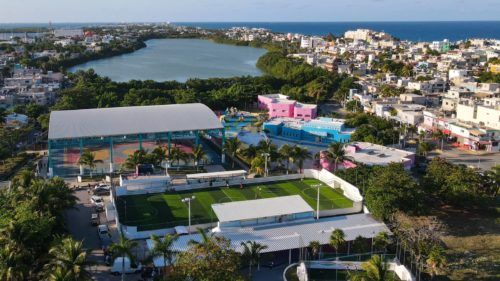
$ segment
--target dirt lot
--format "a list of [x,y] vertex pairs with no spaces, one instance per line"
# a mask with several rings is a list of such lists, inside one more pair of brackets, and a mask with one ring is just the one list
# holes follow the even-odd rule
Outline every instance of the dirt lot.
[[450,280],[500,280],[500,224],[499,209],[488,212],[478,212],[465,211],[462,209],[454,209],[447,206],[442,206],[435,214],[445,225],[446,230],[442,239],[447,248],[448,262],[447,275]]

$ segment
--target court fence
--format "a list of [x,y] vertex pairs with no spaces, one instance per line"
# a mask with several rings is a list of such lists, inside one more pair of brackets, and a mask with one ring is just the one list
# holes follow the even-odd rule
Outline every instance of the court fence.
[[[251,184],[257,184],[261,183],[303,179],[308,178],[313,178],[334,189],[340,189],[345,197],[353,201],[353,207],[324,210],[320,210],[319,217],[326,217],[359,213],[363,211],[363,198],[357,188],[353,185],[336,176],[330,172],[324,169],[320,171],[312,169],[305,169],[303,174],[294,174],[275,176],[257,178],[253,178],[226,180],[180,185],[173,185],[169,188],[173,188],[177,191],[184,191],[237,185],[242,184],[246,185]],[[118,227],[125,236],[130,239],[144,239],[148,238],[153,234],[160,235],[171,234],[175,232],[174,227],[182,225],[187,227],[187,222],[168,222],[151,225],[137,226],[128,226],[119,222],[118,217],[116,221]],[[208,223],[206,219],[199,222],[193,219],[191,230],[193,231],[197,228],[212,228],[217,226],[217,220],[213,218],[215,220]],[[115,209],[117,210],[115,203]]]

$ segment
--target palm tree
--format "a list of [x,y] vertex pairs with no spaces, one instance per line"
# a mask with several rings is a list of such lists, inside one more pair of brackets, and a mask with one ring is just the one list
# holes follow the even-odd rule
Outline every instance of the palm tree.
[[334,162],[334,170],[337,171],[339,162],[343,162],[346,158],[345,156],[346,154],[342,144],[337,142],[331,142],[327,150],[325,152],[325,157],[330,161]]
[[72,277],[70,276],[68,272],[64,271],[64,269],[58,267],[54,270],[51,270],[48,274],[46,280],[49,281],[73,281]]
[[262,156],[258,156],[254,158],[253,158],[251,162],[251,172],[253,172],[258,175],[264,175],[265,171],[265,160]]
[[319,258],[319,251],[321,247],[321,245],[319,241],[311,241],[309,244],[309,248],[311,248],[311,253],[312,257],[318,256],[318,260]]
[[290,160],[293,154],[293,150],[292,146],[288,145],[289,144],[285,144],[279,149],[279,153],[281,158],[286,161],[286,171],[287,175],[289,171],[289,166]]
[[433,149],[433,145],[431,143],[425,142],[420,142],[418,146],[418,150],[421,155],[426,156],[427,156],[428,152],[429,152]]
[[434,138],[435,138],[437,142],[437,146],[441,140],[441,144],[440,149],[443,150],[444,148],[444,139],[446,135],[445,136],[444,132],[438,129],[432,132],[433,139]]
[[[25,278],[28,274],[29,270],[26,266],[26,262],[25,257],[27,257],[31,254],[17,245],[17,243],[7,243],[9,244],[2,243],[2,247],[0,247],[0,280],[13,281],[20,281],[25,280]],[[8,237],[5,241],[9,241]]]
[[353,271],[349,272],[348,279],[351,281],[394,281],[394,275],[389,270],[389,265],[378,255],[373,255],[369,261],[362,263],[361,267],[363,268],[363,271]]
[[338,254],[338,249],[344,242],[345,244],[345,233],[340,229],[337,229],[333,230],[330,236],[330,239],[329,244],[335,249],[336,253],[337,256]]
[[213,234],[210,234],[210,235],[201,228],[198,227],[196,230],[197,230],[197,232],[200,236],[200,241],[196,241],[192,239],[188,241],[189,246],[190,245],[193,245],[202,246],[202,247],[210,242],[213,236]]
[[299,171],[297,172],[301,173],[303,168],[303,164],[305,160],[310,159],[312,158],[312,154],[305,148],[303,148],[299,146],[294,146],[293,149],[293,157],[297,163],[297,164]]
[[246,158],[250,160],[251,159],[255,158],[259,153],[258,149],[257,147],[253,145],[249,145],[248,148],[244,149],[242,152],[242,153]]
[[147,151],[143,150],[144,149],[140,149],[135,151],[134,152],[134,153],[128,156],[124,164],[124,167],[128,169],[135,169],[137,166],[138,165],[146,163],[147,157]]
[[255,264],[259,264],[260,257],[260,253],[265,249],[268,248],[267,245],[262,245],[254,241],[248,241],[246,242],[241,242],[242,247],[243,245],[243,250],[242,257],[248,262],[249,266],[249,278],[251,281],[252,270],[252,266]]
[[132,249],[138,245],[137,241],[129,240],[122,234],[121,233],[120,239],[118,243],[112,243],[109,249],[113,254],[113,259],[117,259],[115,258],[120,257],[122,258],[122,269],[121,280],[124,281],[125,275],[125,258],[129,258],[132,264],[134,257],[132,253]]
[[82,241],[76,241],[68,237],[63,239],[49,250],[50,261],[47,267],[49,274],[53,272],[57,269],[59,269],[61,273],[65,273],[65,276],[69,277],[69,280],[79,281],[92,280],[91,274],[87,269],[90,264],[87,258],[88,252],[84,250]]
[[167,159],[167,153],[166,149],[160,146],[157,146],[157,147],[153,149],[150,155],[151,155],[151,160],[152,160],[154,165],[156,166],[160,166],[161,163]]
[[360,235],[359,235],[354,239],[353,244],[353,251],[356,253],[363,253],[368,251],[366,246],[366,242],[364,237]]
[[446,266],[447,263],[446,258],[444,254],[444,250],[440,246],[436,246],[432,248],[426,261],[427,265],[430,269],[431,279],[433,279],[435,275],[439,274],[439,272],[442,268]]
[[233,159],[232,164],[232,168],[234,168],[235,164],[234,158],[235,160],[237,155],[240,151],[241,147],[242,144],[240,140],[236,137],[231,139],[226,140],[225,144],[224,145],[225,152],[229,154]]
[[202,145],[197,145],[193,150],[191,154],[191,158],[192,158],[196,167],[197,172],[199,168],[199,163],[202,159],[206,158],[206,153],[204,150]]
[[80,165],[81,173],[83,172],[83,167],[87,166],[90,170],[90,175],[92,178],[92,171],[96,166],[97,163],[101,163],[104,161],[95,159],[95,154],[90,151],[91,150],[86,149],[79,158],[78,163]]
[[150,253],[151,257],[162,257],[164,262],[164,270],[166,270],[167,264],[171,264],[172,262],[173,251],[171,249],[174,242],[178,239],[178,235],[176,234],[174,235],[166,234],[163,239],[156,235],[151,235],[151,239],[153,242],[153,248]]
[[390,238],[387,232],[384,231],[379,233],[374,237],[373,242],[374,245],[373,246],[377,249],[383,250],[385,254],[386,250],[386,248],[391,242]]
[[171,149],[170,153],[169,158],[176,161],[177,163],[178,168],[179,168],[180,162],[181,160],[185,162],[189,159],[189,154],[188,154],[184,151],[178,147],[175,147]]

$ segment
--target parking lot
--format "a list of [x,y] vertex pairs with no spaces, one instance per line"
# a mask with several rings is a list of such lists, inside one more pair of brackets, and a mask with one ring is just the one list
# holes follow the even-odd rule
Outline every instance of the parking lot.
[[[91,215],[96,212],[94,205],[91,203],[90,198],[91,194],[87,188],[76,189],[75,195],[79,199],[75,209],[68,210],[66,216],[67,226],[70,233],[76,240],[83,240],[84,245],[90,252],[90,261],[95,264],[91,266],[91,271],[95,280],[109,281],[121,280],[121,276],[114,276],[110,274],[110,267],[105,265],[103,252],[101,248],[101,243],[97,231],[97,227],[91,225]],[[112,240],[116,242],[119,238],[119,235],[113,223],[108,224],[110,231]],[[140,280],[140,274],[132,274],[126,276],[126,280]],[[101,224],[107,224],[104,212],[98,212],[99,216],[99,220]],[[140,255],[142,253],[136,253]]]

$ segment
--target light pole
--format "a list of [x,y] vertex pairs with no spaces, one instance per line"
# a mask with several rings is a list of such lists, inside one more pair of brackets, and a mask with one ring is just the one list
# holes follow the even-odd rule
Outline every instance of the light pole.
[[271,155],[268,153],[262,153],[262,156],[266,157],[265,158],[265,175],[267,178],[268,174],[268,166],[267,161],[268,163],[268,157]]
[[191,197],[187,197],[182,199],[181,201],[184,203],[188,202],[188,231],[190,236],[191,234],[191,201],[195,199],[196,198],[194,195]]
[[167,158],[165,167],[166,169],[166,175],[168,176],[169,175],[168,172],[168,168],[170,167],[171,161],[172,160],[168,159]]
[[315,184],[310,186],[314,187],[312,188],[317,188],[317,220],[319,220],[320,203],[320,187],[323,185],[321,184]]

